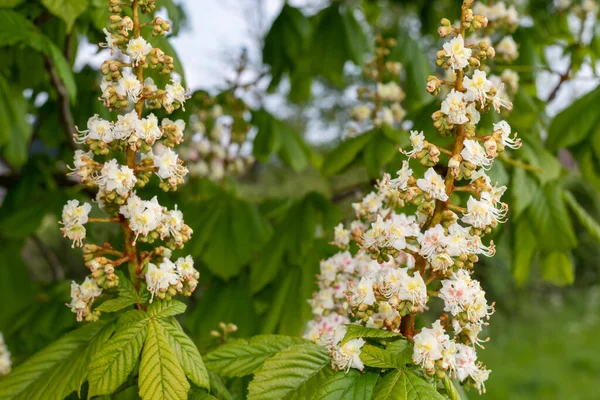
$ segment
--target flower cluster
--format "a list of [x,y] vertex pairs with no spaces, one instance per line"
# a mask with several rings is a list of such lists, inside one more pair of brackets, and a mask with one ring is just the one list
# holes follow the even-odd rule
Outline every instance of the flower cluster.
[[[477,362],[475,346],[486,340],[479,337],[493,311],[479,283],[471,275],[480,256],[492,257],[495,253],[494,243],[484,239],[499,223],[505,222],[508,206],[500,200],[507,187],[496,185],[486,173],[501,152],[521,146],[506,120],[493,125],[490,136],[478,135],[476,129],[481,113],[513,107],[511,103],[499,95],[498,87],[487,78],[482,66],[483,60],[493,57],[495,51],[488,44],[483,51],[464,45],[463,35],[487,26],[487,17],[473,13],[471,0],[464,0],[460,27],[446,31],[447,22],[442,19],[441,36],[454,36],[438,54],[438,65],[455,71],[454,81],[443,81],[435,77],[428,77],[427,88],[438,94],[440,84],[451,87],[439,109],[432,116],[435,128],[443,135],[454,137],[453,146],[446,148],[427,141],[423,132],[411,131],[411,149],[401,150],[408,158],[394,177],[386,173],[377,183],[376,190],[353,205],[357,217],[346,229],[342,223],[336,227],[334,242],[342,251],[322,262],[318,281],[319,289],[310,301],[314,317],[307,327],[305,335],[330,349],[335,369],[364,368],[360,358],[361,339],[344,342],[345,325],[354,324],[400,333],[414,342],[413,362],[428,376],[442,378],[448,374],[457,378],[466,386],[473,386],[482,392],[490,371]],[[430,327],[415,328],[415,315],[427,311],[432,297],[442,302],[444,314]],[[412,160],[418,160],[426,169],[422,177],[413,177]],[[447,169],[439,168],[441,155],[447,156]],[[404,206],[412,212],[399,212]]]
[[226,176],[235,176],[244,174],[254,163],[254,158],[246,152],[245,144],[252,126],[249,122],[248,106],[231,91],[226,91],[215,97],[211,96],[204,92],[196,92],[193,97],[194,105],[198,108],[190,118],[191,139],[186,148],[182,150],[182,156],[190,166],[190,175],[207,178],[213,181],[220,181]]
[[406,113],[401,104],[405,97],[405,93],[398,84],[402,70],[401,64],[388,59],[392,48],[396,46],[396,39],[385,39],[377,36],[376,43],[376,55],[364,65],[363,72],[366,79],[374,82],[372,86],[362,86],[358,88],[357,93],[361,104],[354,106],[350,111],[350,115],[355,123],[350,126],[350,136],[355,135],[372,127],[379,127],[383,125],[394,126],[403,122]]
[[146,281],[148,288],[152,295],[152,299],[155,296],[161,299],[169,299],[178,293],[182,293],[188,296],[194,291],[198,283],[199,273],[194,268],[194,263],[191,256],[177,258],[175,264],[166,257],[158,266],[152,263],[148,263],[148,271],[146,275]]
[[[182,212],[175,208],[170,210],[160,204],[156,196],[145,201],[136,194],[136,190],[146,185],[154,174],[158,177],[159,185],[164,191],[175,190],[183,183],[188,171],[173,148],[183,141],[185,124],[182,120],[159,119],[152,113],[144,114],[144,108],[155,109],[161,107],[168,113],[183,106],[188,96],[178,79],[174,79],[162,89],[158,89],[151,79],[144,80],[144,71],[149,68],[158,68],[160,73],[170,75],[173,69],[173,59],[148,43],[141,35],[141,30],[151,28],[153,35],[163,35],[171,29],[169,22],[157,17],[142,25],[139,20],[139,13],[151,13],[154,9],[154,1],[131,2],[134,17],[123,16],[120,3],[111,2],[109,27],[105,29],[106,43],[102,44],[118,56],[118,60],[106,60],[102,67],[101,99],[108,108],[125,110],[114,122],[95,115],[88,120],[86,130],[79,131],[74,140],[85,148],[76,151],[70,173],[91,189],[98,191],[95,200],[98,207],[108,217],[88,217],[93,207],[88,203],[80,204],[78,200],[70,200],[62,211],[61,230],[76,245],[84,247],[84,259],[90,274],[82,284],[72,283],[70,308],[77,316],[77,320],[93,321],[99,318],[100,312],[92,310],[93,302],[106,291],[110,291],[121,285],[117,269],[124,264],[129,265],[130,277],[136,291],[149,290],[151,297],[170,298],[176,294],[191,295],[198,283],[199,273],[194,269],[191,257],[180,258],[174,263],[169,260],[172,249],[181,248],[191,238],[192,230],[184,221]],[[122,251],[106,243],[102,246],[87,244],[83,246],[88,222],[115,223],[121,225],[124,241]],[[159,240],[164,244],[147,251],[137,251],[137,242],[154,243]]]
[[11,355],[4,340],[3,334],[0,331],[0,377],[9,374],[11,371],[12,362],[11,359]]

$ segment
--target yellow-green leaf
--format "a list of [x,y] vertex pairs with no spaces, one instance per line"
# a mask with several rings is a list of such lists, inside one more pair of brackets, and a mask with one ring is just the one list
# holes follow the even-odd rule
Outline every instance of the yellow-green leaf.
[[164,330],[160,323],[155,320],[151,320],[148,326],[148,334],[144,346],[141,359],[138,384],[139,386],[139,394],[143,400],[186,400],[190,389],[190,385],[180,364],[175,353],[169,344]]

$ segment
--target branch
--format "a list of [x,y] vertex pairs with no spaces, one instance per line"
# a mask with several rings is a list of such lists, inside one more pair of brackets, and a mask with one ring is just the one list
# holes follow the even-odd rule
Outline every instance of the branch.
[[526,163],[522,162],[521,161],[512,159],[501,154],[498,158],[504,162],[510,165],[528,170],[534,172],[542,173],[543,171],[542,169],[538,168]]
[[60,280],[64,278],[64,272],[61,263],[56,255],[51,249],[47,247],[39,237],[35,234],[29,235],[36,246],[39,250],[41,254],[50,268],[54,281]]
[[68,145],[74,150],[76,150],[76,146],[73,140],[73,136],[76,134],[74,126],[75,126],[69,102],[69,94],[57,72],[52,59],[48,56],[44,56],[45,66],[50,76],[52,84],[58,95],[58,104],[59,120]]

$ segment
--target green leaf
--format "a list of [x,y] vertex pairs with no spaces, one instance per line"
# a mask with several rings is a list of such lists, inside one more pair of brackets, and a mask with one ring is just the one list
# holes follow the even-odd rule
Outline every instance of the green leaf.
[[281,351],[274,356],[266,360],[262,368],[258,370],[248,387],[248,400],[273,400],[296,399],[306,399],[311,398],[327,376],[331,375],[332,371],[329,365],[331,360],[326,349],[314,343],[306,343],[292,346]]
[[346,8],[335,3],[320,11],[314,18],[316,21],[310,42],[310,56],[313,73],[320,75],[340,88],[344,82],[344,67],[347,61],[351,61],[357,64],[362,64],[362,59],[369,43],[360,25],[356,20],[350,7]]
[[52,14],[61,19],[65,22],[68,34],[71,30],[75,21],[88,7],[88,0],[41,0],[41,2],[48,10]]
[[79,390],[81,386],[87,377],[90,358],[96,352],[107,342],[114,331],[115,327],[113,323],[105,324],[99,321],[97,324],[102,328],[89,342],[82,345],[80,351],[74,351],[70,356],[43,375],[25,391],[20,394],[18,398],[30,400],[44,400],[53,399],[62,400],[71,393]]
[[133,370],[138,361],[138,358],[147,335],[149,319],[145,318],[124,325],[119,327],[117,331],[106,346],[105,346],[93,356],[89,366],[89,396],[107,395],[113,393],[120,385],[124,383],[129,375]]
[[340,343],[343,344],[350,340],[357,338],[389,339],[398,338],[403,336],[399,333],[397,333],[385,330],[365,327],[358,325],[348,324],[346,334]]
[[400,345],[385,349],[367,344],[362,347],[360,357],[364,364],[371,367],[382,368],[386,369],[391,368],[402,368],[412,360],[410,353],[404,350],[409,349],[407,341],[402,340],[394,343],[400,343]]
[[96,306],[96,310],[103,312],[115,312],[119,311],[136,303],[135,299],[124,297],[119,296],[118,298],[112,299],[107,300],[97,307]]
[[148,314],[152,317],[157,319],[170,317],[184,313],[187,307],[185,304],[177,300],[156,300],[148,306]]
[[77,97],[77,88],[73,72],[70,65],[61,51],[56,44],[54,44],[50,39],[46,39],[47,44],[48,54],[52,60],[57,73],[69,95],[71,104],[75,104]]
[[379,130],[377,132],[367,144],[364,150],[364,159],[369,177],[376,178],[380,176],[382,167],[393,159],[394,155],[398,154],[398,146],[390,140]]
[[410,371],[398,370],[392,370],[385,375],[378,383],[373,396],[373,400],[442,400],[445,398],[436,391],[434,387],[428,383],[422,378]]
[[189,380],[197,386],[210,389],[209,376],[201,356],[196,346],[193,342],[184,332],[178,322],[174,318],[168,321],[164,320],[159,321],[163,329],[170,346],[174,351],[178,359],[181,363],[182,368]]
[[358,155],[365,147],[376,133],[376,130],[371,130],[353,138],[347,139],[339,144],[334,150],[326,155],[322,167],[323,174],[332,175],[342,171],[346,167],[354,161]]
[[263,63],[271,66],[271,75],[272,77],[271,88],[277,87],[283,75],[287,72],[292,74],[301,69],[306,62],[306,57],[305,53],[307,46],[307,40],[310,34],[311,28],[310,22],[304,14],[296,8],[292,7],[285,3],[276,19],[273,22],[269,31],[264,39],[264,45],[262,53],[263,59]]
[[529,206],[533,200],[533,196],[534,192],[531,188],[538,185],[523,168],[514,168],[511,185],[512,201],[514,218],[518,218]]
[[13,8],[19,5],[25,1],[26,0],[0,0],[0,8]]
[[188,397],[188,400],[218,400],[217,398],[207,392],[207,391],[200,389],[196,390],[192,390],[189,394]]
[[558,179],[562,170],[562,167],[559,161],[554,156],[538,143],[528,141],[524,141],[521,151],[526,160],[535,167],[541,169],[541,172],[535,172],[534,174],[543,186],[544,185],[551,181]]
[[258,368],[269,358],[282,350],[298,344],[306,343],[306,339],[280,335],[258,335],[248,340],[240,339],[221,346],[216,350],[209,353],[205,356],[205,361],[207,366],[210,370],[227,377],[240,377],[252,374]]
[[375,385],[379,377],[379,373],[369,372],[361,373],[354,368],[347,372],[341,371],[338,372],[321,385],[316,394],[313,400],[356,400],[371,399]]
[[540,190],[535,187],[530,188],[534,193],[533,200],[528,210],[528,217],[532,224],[532,228],[538,237],[538,245],[542,250],[551,251],[569,250],[577,245],[577,239],[574,232],[569,215],[565,206],[562,195],[563,191],[558,183],[548,184]]
[[568,252],[553,251],[542,259],[542,277],[546,280],[556,285],[561,286],[572,284],[574,281],[574,267]]
[[[26,120],[26,116],[28,105],[22,94],[9,85],[0,73],[0,123],[3,127],[0,134],[0,146],[4,159],[10,164],[15,167],[19,167],[23,165],[27,159],[27,148],[32,131],[31,126]],[[37,207],[47,207],[47,202]],[[9,11],[0,11],[0,16],[4,13]],[[2,225],[6,224],[6,220],[2,220]],[[2,18],[0,18],[1,25]]]
[[148,326],[148,333],[144,345],[140,364],[139,377],[139,394],[143,400],[185,400],[190,389],[190,385],[186,378],[184,371],[177,358],[177,356],[170,346],[162,326],[156,320],[151,320]]
[[556,115],[552,121],[548,130],[547,146],[554,151],[575,145],[585,140],[597,125],[600,120],[600,116],[595,110],[596,106],[600,103],[600,86],[594,90],[580,98],[563,111]]
[[243,266],[247,264],[258,249],[262,248],[269,238],[272,231],[265,219],[260,214],[256,206],[246,201],[237,198],[234,194],[223,192],[212,199],[200,204],[204,211],[195,219],[194,230],[199,233],[192,240],[193,254],[199,256],[213,273],[223,279],[227,280],[239,274]]
[[514,243],[512,272],[517,286],[523,285],[527,280],[532,264],[534,255],[536,251],[536,237],[530,226],[529,221],[525,218],[521,218],[514,224]]
[[16,398],[34,385],[47,374],[52,374],[53,369],[58,367],[75,354],[81,355],[88,343],[102,328],[103,324],[92,324],[69,333],[45,348],[14,369],[8,376],[4,377],[0,380],[0,398],[5,399],[9,399]]
[[286,123],[276,118],[265,110],[261,109],[252,113],[252,123],[259,129],[254,143],[253,154],[259,160],[265,162],[276,152],[283,162],[297,172],[304,170],[308,165],[309,157],[311,151],[297,132]]
[[577,218],[581,224],[586,230],[596,241],[600,242],[600,225],[579,203],[575,198],[571,192],[567,191],[563,192],[563,197],[566,203]]

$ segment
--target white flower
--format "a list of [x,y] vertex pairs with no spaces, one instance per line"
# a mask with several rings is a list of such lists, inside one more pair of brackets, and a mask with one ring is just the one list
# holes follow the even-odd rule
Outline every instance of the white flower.
[[411,144],[413,148],[410,152],[404,152],[407,156],[411,157],[422,151],[424,147],[424,135],[423,131],[419,132],[420,131],[411,130],[410,137]]
[[490,167],[493,162],[493,157],[488,156],[485,149],[475,140],[469,139],[464,140],[464,147],[460,154],[461,154],[463,160],[471,163],[477,166],[484,167]]
[[126,50],[127,55],[130,57],[134,66],[137,66],[142,60],[152,49],[152,45],[146,42],[146,41],[143,37],[139,36],[139,37],[131,39],[128,43]]
[[118,45],[116,43],[115,37],[105,28],[103,28],[103,33],[105,34],[105,38],[106,42],[104,43],[100,43],[100,47],[105,47],[110,49],[110,54],[112,55],[116,52],[120,52]]
[[413,361],[419,365],[426,369],[433,369],[435,361],[442,358],[442,348],[435,333],[434,329],[428,328],[423,328],[420,333],[419,333],[414,336],[414,342]]
[[478,124],[480,121],[480,114],[478,110],[476,108],[475,103],[469,103],[469,104],[466,108],[466,113],[470,123],[473,124]]
[[83,225],[88,222],[88,216],[92,206],[88,203],[84,203],[80,206],[78,200],[69,200],[65,206],[63,207],[61,224],[64,225],[61,229],[65,238],[66,236],[73,241],[73,246],[77,245],[81,247],[83,239],[86,237],[86,229]]
[[128,70],[125,70],[122,77],[118,81],[118,83],[115,89],[116,94],[122,98],[127,98],[134,103],[138,101],[143,88],[142,84],[132,72]]
[[372,305],[375,301],[373,289],[373,283],[372,279],[363,276],[356,287],[353,288],[351,298],[351,305],[356,306],[361,304]]
[[434,198],[441,201],[447,201],[448,197],[445,191],[446,190],[445,186],[444,181],[441,176],[437,174],[433,168],[429,168],[425,173],[423,178],[417,179],[417,186],[426,193],[430,195]]
[[71,301],[68,305],[73,312],[77,314],[77,321],[82,321],[83,317],[87,316],[91,311],[91,306],[95,299],[102,294],[102,289],[97,284],[96,280],[87,276],[85,280],[80,286],[74,280],[71,285]]
[[124,32],[126,32],[131,31],[134,27],[134,23],[130,16],[124,16],[122,20],[119,23],[119,25]]
[[350,233],[348,230],[344,229],[342,222],[335,227],[334,232],[335,237],[334,240],[334,244],[341,248],[345,247],[349,244],[350,240]]
[[154,155],[154,166],[158,168],[157,175],[162,179],[168,179],[172,177],[183,178],[187,174],[188,170],[182,165],[182,161],[179,159],[177,154],[171,148],[167,148],[159,155]]
[[77,136],[76,140],[79,144],[85,142],[88,138],[94,140],[100,140],[106,143],[110,143],[113,139],[113,128],[110,122],[100,118],[98,114],[96,114],[90,118],[87,123],[87,130],[83,131],[79,131],[80,136]]
[[3,334],[0,331],[0,377],[9,374],[11,371],[12,362],[11,359],[11,354],[8,349],[4,340]]
[[394,102],[401,101],[404,97],[404,93],[398,84],[393,81],[391,81],[385,84],[380,82],[377,85],[377,94],[382,100]]
[[179,80],[172,79],[170,84],[165,85],[165,89],[166,93],[163,99],[163,104],[167,110],[172,109],[172,104],[177,101],[182,107],[185,102],[187,95],[186,91],[181,84]]
[[350,111],[350,116],[359,122],[361,122],[365,121],[370,118],[371,114],[371,110],[368,104],[362,104],[360,105],[354,106]]
[[468,65],[468,61],[472,53],[471,49],[465,47],[463,37],[459,34],[458,36],[443,45],[443,48],[445,52],[447,57],[449,57],[451,63],[450,65],[452,69],[457,70],[461,70]]
[[501,80],[514,92],[516,92],[518,88],[519,82],[519,74],[516,72],[510,69],[505,69],[501,74]]
[[479,201],[471,196],[467,202],[467,213],[460,219],[464,222],[471,225],[476,228],[481,229],[485,229],[486,227],[499,222],[503,222],[507,211],[505,205],[501,205],[501,208],[496,208],[493,203],[493,200],[490,193],[486,192],[483,192]]
[[135,131],[136,125],[138,121],[137,111],[133,110],[123,115],[119,115],[117,121],[114,126],[113,131],[115,139],[122,140],[127,139]]
[[177,285],[180,281],[180,277],[176,270],[176,266],[169,259],[165,258],[161,264],[157,267],[154,263],[148,263],[148,269],[146,275],[146,281],[148,289],[152,294],[150,302],[152,302],[154,296],[160,292],[164,293],[172,286]]
[[452,89],[451,91],[444,100],[441,105],[441,111],[447,116],[450,123],[455,124],[464,124],[470,121],[469,120],[466,115],[467,109],[467,104],[465,101],[465,97],[463,93]]
[[87,152],[77,149],[74,154],[74,168],[68,167],[72,172],[69,174],[76,174],[83,180],[85,180],[93,174],[94,161],[93,160],[94,154],[91,150]]
[[518,45],[510,35],[504,37],[495,47],[496,53],[500,55],[505,59],[509,61],[515,60],[519,56],[518,49]]
[[411,176],[414,170],[410,169],[408,161],[404,160],[401,169],[397,171],[398,177],[390,180],[389,184],[392,189],[405,191],[407,189],[408,181]]
[[487,99],[487,94],[493,86],[492,82],[486,78],[486,72],[476,69],[473,74],[473,78],[465,77],[464,80],[464,87],[468,90],[464,98],[468,101],[480,101],[482,108],[485,103],[486,97]]
[[503,120],[494,124],[493,127],[494,132],[500,132],[501,136],[501,141],[504,146],[509,147],[515,149],[519,148],[521,145],[521,140],[516,137],[516,132],[513,137],[510,137],[512,131],[510,125],[505,121]]
[[423,233],[419,235],[418,241],[421,247],[419,253],[426,258],[430,259],[429,258],[445,250],[446,244],[446,238],[444,229],[442,225],[438,224],[438,225],[428,229]]
[[156,116],[151,113],[145,118],[136,121],[136,135],[150,145],[154,144],[156,140],[162,136],[162,132],[158,125],[158,120]]
[[339,347],[334,353],[332,362],[333,366],[340,370],[348,371],[351,367],[362,371],[364,369],[364,365],[360,358],[361,349],[366,342],[361,338],[353,339],[348,341]]
[[470,241],[472,237],[469,232],[469,228],[463,227],[456,222],[448,227],[448,235],[445,241],[446,246],[446,250],[448,255],[456,257],[462,254],[466,254],[470,253],[469,241]]
[[409,301],[418,308],[422,307],[426,304],[427,300],[427,288],[424,281],[419,273],[415,273],[414,276],[406,275],[398,293],[398,298],[401,300]]
[[457,344],[457,353],[455,357],[456,365],[456,370],[457,378],[462,382],[468,377],[475,373],[476,370],[478,369],[476,363],[477,357],[474,347],[462,344]]
[[107,192],[116,191],[121,196],[126,196],[135,185],[137,181],[133,170],[127,166],[123,165],[119,165],[115,159],[111,159],[110,161],[106,162],[102,168],[98,182],[99,188]]
[[175,264],[177,273],[185,280],[190,281],[196,280],[196,284],[199,277],[199,273],[194,267],[194,259],[189,255],[185,257],[180,257],[176,260]]

